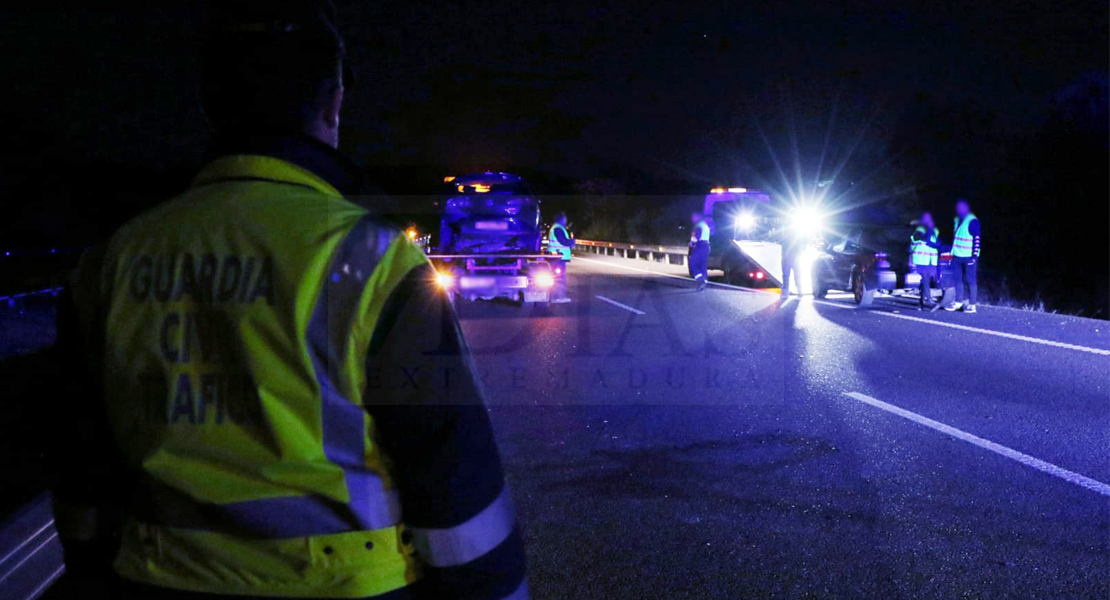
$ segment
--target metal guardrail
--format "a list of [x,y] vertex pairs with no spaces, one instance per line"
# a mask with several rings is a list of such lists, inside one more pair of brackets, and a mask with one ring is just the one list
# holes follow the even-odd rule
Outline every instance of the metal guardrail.
[[[604,255],[617,256],[633,259],[641,259],[653,262],[664,262],[668,264],[679,264],[685,267],[688,263],[689,248],[685,246],[670,246],[643,244],[632,244],[576,239],[576,251]],[[677,263],[675,257],[679,258]]]
[[63,551],[54,526],[51,495],[43,493],[0,524],[0,598],[7,600],[34,600],[43,594],[64,572]]
[[16,301],[23,298],[41,295],[48,295],[57,296],[65,287],[52,287],[42,289],[4,295],[0,295],[0,303],[5,303],[10,307],[14,306]]

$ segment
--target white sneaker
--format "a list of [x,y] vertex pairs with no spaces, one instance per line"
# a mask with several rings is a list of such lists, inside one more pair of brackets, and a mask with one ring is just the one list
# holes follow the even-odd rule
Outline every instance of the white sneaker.
[[973,314],[977,312],[976,309],[975,305],[968,304],[963,307],[963,312],[966,313]]
[[956,302],[952,302],[954,303],[944,306],[944,310],[951,312],[959,311],[963,307],[962,303]]

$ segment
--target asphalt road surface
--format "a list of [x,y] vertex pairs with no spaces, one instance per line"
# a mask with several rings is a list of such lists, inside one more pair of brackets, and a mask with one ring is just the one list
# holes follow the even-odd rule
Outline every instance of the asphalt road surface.
[[[985,307],[977,315],[917,312],[909,301],[879,298],[870,309],[857,309],[846,296],[823,301],[793,298],[782,303],[775,294],[716,285],[698,294],[677,266],[605,257],[576,257],[571,270],[571,304],[525,308],[496,302],[461,302],[457,309],[483,379],[527,543],[533,599],[716,598],[1110,598],[1110,334],[1108,322]],[[29,311],[3,317],[7,333],[50,330]],[[68,597],[63,581],[48,598]]]
[[849,299],[779,301],[775,294],[717,286],[697,294],[679,267],[605,257],[576,258],[570,271],[572,304],[530,308],[490,302],[460,302],[458,313],[481,372],[526,537],[534,598],[1110,598],[1110,333],[1107,322],[986,307],[977,314],[917,312],[911,302],[880,298],[871,309],[857,309]]

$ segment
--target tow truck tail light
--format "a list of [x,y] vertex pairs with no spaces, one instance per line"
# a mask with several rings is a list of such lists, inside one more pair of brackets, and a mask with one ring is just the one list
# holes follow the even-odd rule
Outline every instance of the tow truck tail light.
[[546,273],[539,273],[534,277],[534,282],[537,287],[544,288],[549,288],[554,286],[554,279],[553,275]]

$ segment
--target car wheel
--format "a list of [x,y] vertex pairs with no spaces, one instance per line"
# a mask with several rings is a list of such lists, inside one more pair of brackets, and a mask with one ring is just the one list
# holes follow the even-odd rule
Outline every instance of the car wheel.
[[862,307],[867,307],[871,305],[873,301],[875,293],[875,288],[867,285],[866,280],[862,273],[857,272],[853,274],[852,290],[856,304]]

